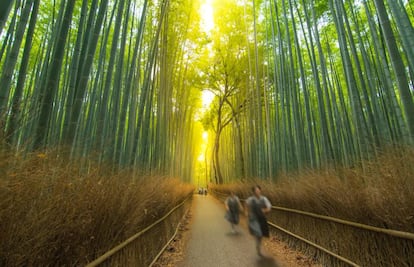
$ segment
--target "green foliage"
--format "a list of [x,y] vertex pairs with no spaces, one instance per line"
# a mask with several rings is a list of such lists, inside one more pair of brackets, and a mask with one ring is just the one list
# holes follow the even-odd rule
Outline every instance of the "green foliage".
[[[194,125],[200,119],[205,128],[218,134],[218,140],[209,140],[222,145],[218,155],[221,161],[232,162],[222,169],[226,176],[239,176],[243,168],[247,176],[276,176],[278,171],[352,164],[375,154],[375,148],[392,143],[411,143],[412,115],[408,112],[413,93],[405,89],[412,84],[413,65],[411,41],[414,5],[409,1],[385,2],[385,11],[391,21],[391,31],[385,31],[379,23],[378,8],[374,0],[358,2],[348,0],[334,1],[285,0],[261,1],[212,0],[214,27],[208,33],[200,26],[202,1],[177,0],[171,1],[120,0],[116,1],[97,0],[75,3],[66,42],[59,44],[62,20],[68,1],[41,1],[34,28],[33,43],[28,52],[27,75],[20,67],[23,58],[25,34],[12,66],[5,58],[13,58],[12,47],[19,47],[16,28],[25,20],[21,17],[24,1],[15,1],[0,36],[2,42],[0,64],[2,76],[11,67],[12,81],[2,97],[6,107],[3,113],[4,130],[12,147],[30,150],[42,140],[48,148],[61,144],[71,145],[73,155],[87,155],[93,151],[101,151],[100,158],[102,162],[109,160],[120,166],[135,165],[150,171],[155,170],[190,177],[195,163],[193,136],[197,134]],[[200,95],[203,90],[209,90],[216,95],[210,110],[200,116]],[[22,93],[16,92],[16,80],[20,73],[25,77]],[[386,35],[395,37],[395,49],[389,50]],[[64,46],[60,64],[52,55]],[[183,158],[190,158],[190,169],[178,162]],[[55,83],[55,89],[46,94],[46,83]],[[49,75],[51,69],[62,69],[54,78]],[[395,8],[404,4],[403,10]]]

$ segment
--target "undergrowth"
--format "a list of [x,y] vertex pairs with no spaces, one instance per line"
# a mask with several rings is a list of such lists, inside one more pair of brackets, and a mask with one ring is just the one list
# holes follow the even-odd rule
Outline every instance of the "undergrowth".
[[[283,175],[274,181],[266,181],[258,179],[253,179],[248,182],[223,185],[211,185],[210,190],[227,194],[232,191],[244,198],[252,194],[250,189],[252,185],[257,184],[261,185],[263,194],[269,198],[273,205],[305,211],[378,227],[414,233],[414,148],[400,148],[398,149],[387,149],[376,155],[375,159],[368,161],[361,162],[358,167],[327,169],[319,171],[302,171],[298,174]],[[277,209],[268,214],[268,219],[281,227],[325,248],[361,266],[413,266],[414,258],[414,246],[409,234],[403,234],[398,237],[319,219]],[[294,249],[300,251],[316,260],[324,266],[345,266],[343,262],[281,231],[275,230],[276,235]]]
[[20,157],[3,153],[0,158],[0,266],[79,266],[91,261],[158,219],[192,192],[193,188],[175,179],[158,176],[138,175],[131,171],[121,171],[114,173],[97,167],[89,166],[86,171],[84,166],[77,165],[55,155],[41,153]]
[[232,191],[244,198],[251,195],[251,186],[255,184],[261,185],[263,193],[270,199],[273,205],[291,208],[339,218],[384,228],[389,228],[403,231],[414,232],[414,148],[400,148],[398,149],[387,149],[380,153],[375,159],[365,162],[356,168],[339,168],[320,171],[303,171],[298,174],[283,175],[275,181],[270,181],[258,179],[253,179],[249,181],[224,185],[209,185],[211,189],[227,194]]

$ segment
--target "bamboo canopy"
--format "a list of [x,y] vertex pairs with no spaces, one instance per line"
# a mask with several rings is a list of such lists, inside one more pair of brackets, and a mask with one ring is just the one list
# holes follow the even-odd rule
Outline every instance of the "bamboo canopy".
[[[257,0],[98,0],[86,1],[64,0],[49,1],[31,0],[6,0],[0,14],[0,110],[3,147],[15,151],[47,150],[55,148],[68,149],[73,159],[82,157],[118,168],[136,168],[143,172],[176,176],[187,182],[194,181],[196,176],[204,176],[206,181],[221,183],[253,177],[276,178],[279,173],[336,166],[351,166],[366,158],[373,158],[381,147],[397,144],[412,146],[414,139],[414,103],[413,99],[414,57],[414,2],[401,0],[334,1],[278,0],[265,1]],[[205,91],[210,97],[210,104],[203,106]],[[203,132],[208,132],[208,138],[202,139]]]

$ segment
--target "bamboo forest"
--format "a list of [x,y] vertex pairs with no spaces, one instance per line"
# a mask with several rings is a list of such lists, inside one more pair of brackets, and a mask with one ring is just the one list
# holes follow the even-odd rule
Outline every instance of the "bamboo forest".
[[[77,266],[95,263],[108,266],[414,266],[414,1],[406,0],[49,0],[0,0],[0,211],[0,266]],[[273,206],[266,216],[274,237],[262,244],[268,256],[259,261],[228,264],[218,256],[212,264],[202,264],[192,260],[192,240],[196,235],[198,210],[205,205],[220,204],[218,220],[228,224],[223,217],[229,194],[237,194],[250,217],[250,210],[244,200],[252,194],[251,186],[259,184]],[[184,238],[171,250],[171,236],[186,220],[193,238]],[[284,257],[290,253],[272,254],[277,242],[293,253],[303,253],[291,260]],[[294,233],[332,253],[307,245],[286,232]],[[115,253],[112,249],[126,241],[135,253],[123,248]],[[328,222],[321,221],[317,216],[333,218]],[[250,242],[248,229],[244,237]],[[168,222],[157,226],[157,220]],[[306,265],[297,259],[307,259]]]

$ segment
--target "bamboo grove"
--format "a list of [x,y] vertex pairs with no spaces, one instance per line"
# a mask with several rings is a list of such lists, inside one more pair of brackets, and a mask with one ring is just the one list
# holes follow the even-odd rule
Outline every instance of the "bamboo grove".
[[[6,0],[0,15],[0,108],[3,145],[19,151],[68,147],[72,156],[93,157],[100,162],[182,177],[184,181],[190,181],[198,164],[205,164],[206,177],[217,183],[253,177],[272,178],[282,173],[310,168],[317,169],[329,166],[351,166],[367,158],[373,158],[381,147],[397,144],[411,146],[414,141],[414,103],[413,99],[414,77],[414,3],[404,0],[212,0],[208,1],[174,0],[96,0],[86,1],[64,0],[43,1],[37,0]],[[207,30],[200,26],[204,2],[210,2],[214,10],[214,28]],[[199,112],[201,91],[209,91],[214,97],[208,110]],[[203,128],[210,133],[206,151],[199,151],[200,136]],[[197,161],[197,153],[206,154],[205,162]]]
[[216,97],[211,109],[202,123],[215,134],[211,141],[210,152],[212,165],[210,177],[217,183],[253,177],[273,178],[282,173],[335,166],[354,166],[366,159],[375,158],[378,151],[387,146],[399,145],[408,146],[413,144],[414,130],[413,80],[414,16],[412,2],[397,0],[354,1],[348,0],[309,1],[304,0],[277,0],[271,1],[216,1],[216,26],[211,35],[214,64],[202,76],[207,81],[206,86]]
[[[144,173],[155,173],[190,178],[193,152],[193,130],[191,122],[195,107],[189,104],[192,96],[183,78],[189,63],[183,52],[190,17],[191,1],[103,0],[84,1],[66,0],[47,1],[33,0],[11,0],[7,20],[2,25],[0,60],[1,64],[0,99],[3,135],[7,145],[18,150],[29,151],[60,147],[70,151],[72,157],[92,157],[99,162],[122,167],[135,167]],[[179,162],[187,162],[186,167]]]

